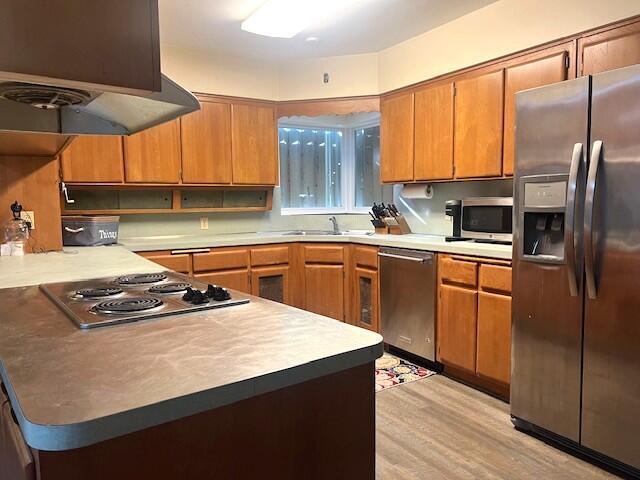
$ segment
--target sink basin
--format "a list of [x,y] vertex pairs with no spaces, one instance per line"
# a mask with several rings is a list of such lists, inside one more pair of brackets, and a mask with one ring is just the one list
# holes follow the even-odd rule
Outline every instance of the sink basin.
[[299,236],[312,235],[329,235],[333,236],[338,235],[342,235],[346,232],[339,232],[320,230],[295,230],[286,232],[282,234],[287,236],[292,235]]
[[295,236],[318,235],[332,236],[349,235],[372,235],[374,232],[364,231],[341,231],[335,232],[331,230],[294,230],[292,231],[284,232],[283,235],[290,236]]

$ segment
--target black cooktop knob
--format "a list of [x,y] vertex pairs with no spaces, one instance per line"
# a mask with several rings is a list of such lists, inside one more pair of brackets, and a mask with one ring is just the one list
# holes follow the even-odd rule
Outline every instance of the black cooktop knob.
[[182,298],[183,300],[188,302],[192,301],[195,296],[195,292],[197,291],[190,287],[187,287],[186,292],[183,296]]
[[223,301],[231,299],[231,296],[227,289],[217,286],[213,285],[209,285],[207,289],[207,296],[217,301]]
[[193,304],[201,304],[208,303],[210,299],[209,298],[206,294],[198,290],[196,290],[195,289],[193,298],[189,301]]

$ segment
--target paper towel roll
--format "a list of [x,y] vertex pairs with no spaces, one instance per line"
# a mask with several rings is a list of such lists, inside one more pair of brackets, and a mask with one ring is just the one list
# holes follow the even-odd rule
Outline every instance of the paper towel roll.
[[429,199],[433,198],[433,186],[430,184],[405,184],[402,189],[401,196],[408,199]]

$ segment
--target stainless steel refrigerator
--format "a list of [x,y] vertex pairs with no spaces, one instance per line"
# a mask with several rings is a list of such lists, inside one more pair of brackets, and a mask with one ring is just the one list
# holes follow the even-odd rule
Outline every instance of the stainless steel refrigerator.
[[511,397],[511,415],[517,427],[535,432],[636,475],[640,474],[640,65],[521,92],[517,96],[516,157],[514,189],[513,333]]

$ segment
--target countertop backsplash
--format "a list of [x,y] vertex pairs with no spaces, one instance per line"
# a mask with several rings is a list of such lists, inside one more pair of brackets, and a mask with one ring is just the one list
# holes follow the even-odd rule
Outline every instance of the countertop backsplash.
[[420,233],[438,235],[452,235],[452,221],[445,214],[445,204],[446,200],[461,199],[471,197],[490,197],[513,196],[513,182],[510,178],[504,180],[487,180],[444,183],[433,183],[433,199],[406,199],[401,197],[402,185],[395,185],[394,190],[394,201],[399,211],[404,214],[411,228],[413,233]]
[[[120,236],[124,238],[165,235],[223,234],[303,229],[328,230],[333,227],[329,221],[330,214],[314,215],[280,215],[280,189],[275,188],[273,198],[273,210],[266,212],[209,213],[197,214],[167,214],[123,215],[120,221]],[[488,180],[447,183],[433,183],[434,195],[432,199],[405,199],[399,196],[403,185],[394,185],[394,201],[399,210],[404,213],[414,233],[441,235],[451,235],[452,225],[444,213],[446,200],[477,196],[512,196],[512,180]],[[373,230],[369,215],[361,214],[336,215],[341,230]],[[200,230],[200,217],[208,217],[208,230]]]

